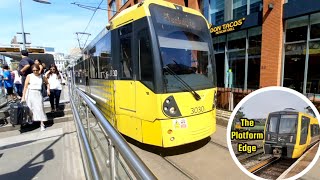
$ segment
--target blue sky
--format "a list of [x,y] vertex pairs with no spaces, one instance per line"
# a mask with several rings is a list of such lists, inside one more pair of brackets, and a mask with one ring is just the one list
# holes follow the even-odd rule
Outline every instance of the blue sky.
[[[56,52],[60,52],[68,54],[70,49],[74,47],[79,47],[75,32],[84,32],[85,29],[94,11],[92,11],[70,4],[76,2],[85,5],[97,7],[102,0],[48,0],[53,4],[43,4],[35,2],[32,0],[22,0],[24,27],[25,32],[31,34],[30,39],[33,46],[37,46],[54,47]],[[16,33],[21,31],[21,24],[19,0],[0,0],[0,21],[1,23],[0,28],[0,45],[10,44],[11,40]],[[92,20],[86,32],[92,34],[89,38],[88,43],[104,28],[108,21],[107,11],[102,10],[98,10]],[[101,7],[106,9],[107,5],[106,0],[103,0]],[[81,41],[84,44],[86,37],[84,36]]]
[[245,117],[250,119],[255,118],[266,118],[268,114],[268,113],[282,110],[286,108],[293,108],[301,112],[305,112],[304,108],[308,106],[308,104],[303,100],[299,97],[291,93],[283,91],[277,90],[269,90],[271,91],[262,92],[252,97],[242,105],[244,114],[247,116]]

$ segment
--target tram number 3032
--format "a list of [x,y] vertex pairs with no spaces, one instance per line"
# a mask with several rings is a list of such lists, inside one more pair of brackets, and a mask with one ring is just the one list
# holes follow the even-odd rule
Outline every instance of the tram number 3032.
[[197,106],[199,107],[195,107],[191,108],[191,114],[198,114],[204,112],[205,110],[204,106]]

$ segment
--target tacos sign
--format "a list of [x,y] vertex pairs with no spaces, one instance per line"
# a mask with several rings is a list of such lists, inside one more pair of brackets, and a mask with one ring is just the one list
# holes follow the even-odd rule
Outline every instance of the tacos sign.
[[227,32],[231,32],[237,29],[239,29],[245,20],[245,18],[240,18],[242,19],[237,20],[227,23],[217,26],[212,26],[212,23],[210,29],[210,33],[214,33],[215,35],[219,35]]

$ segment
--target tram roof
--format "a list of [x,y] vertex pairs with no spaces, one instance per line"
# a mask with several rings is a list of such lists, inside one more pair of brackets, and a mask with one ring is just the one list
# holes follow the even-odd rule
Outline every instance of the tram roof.
[[[123,10],[110,21],[111,28],[109,29],[112,30],[118,28],[125,25],[129,23],[150,15],[149,6],[151,4],[156,4],[174,9],[176,9],[175,5],[177,5],[167,1],[161,0],[146,0],[144,1],[139,3],[124,10]],[[109,32],[106,28],[103,28],[101,32],[85,47],[84,51],[88,51],[89,50],[105,35]],[[183,11],[188,13],[197,15],[203,17],[205,20],[205,17],[198,11],[191,8],[187,8],[183,6],[179,5],[178,6],[182,7]],[[209,25],[208,23],[208,27],[209,29]]]
[[131,22],[142,18],[146,16],[150,16],[149,5],[152,4],[156,4],[174,9],[176,9],[176,6],[180,6],[184,12],[197,15],[202,17],[205,18],[200,12],[194,9],[185,7],[177,4],[162,0],[146,0],[141,2],[122,11],[111,20],[111,25],[112,23],[111,29],[114,29],[122,26]]

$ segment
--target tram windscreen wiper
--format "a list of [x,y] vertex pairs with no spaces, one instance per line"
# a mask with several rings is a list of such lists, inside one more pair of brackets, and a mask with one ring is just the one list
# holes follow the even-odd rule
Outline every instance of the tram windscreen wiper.
[[191,87],[182,79],[181,79],[170,67],[166,66],[163,68],[166,69],[168,73],[172,75],[192,94],[196,100],[200,100],[201,98],[199,94]]

